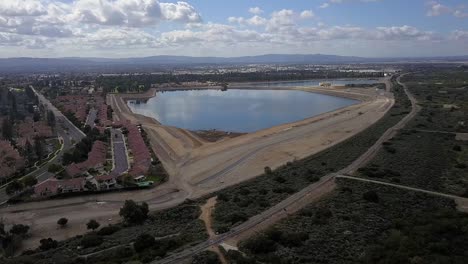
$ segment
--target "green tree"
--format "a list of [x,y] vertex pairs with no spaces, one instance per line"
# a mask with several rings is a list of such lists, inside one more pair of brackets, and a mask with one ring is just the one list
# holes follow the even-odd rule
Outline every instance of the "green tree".
[[36,160],[35,157],[33,149],[33,147],[28,139],[25,144],[24,151],[24,155],[22,156],[25,156],[28,164],[29,166],[33,165]]
[[34,141],[36,142],[35,143],[34,147],[35,153],[39,161],[42,161],[43,155],[44,157],[44,147],[42,141],[43,140],[38,139]]
[[19,181],[15,180],[8,184],[7,186],[5,192],[10,195],[14,193],[23,189],[23,186]]
[[54,115],[53,111],[49,110],[47,114],[47,122],[49,126],[54,127],[55,127],[56,122],[55,113]]
[[3,138],[7,140],[11,140],[13,136],[13,125],[9,118],[5,118],[3,121],[2,126],[2,134]]
[[48,167],[48,171],[52,173],[56,173],[59,172],[63,170],[63,167],[61,165],[57,164],[50,164]]
[[9,232],[12,234],[20,236],[25,236],[28,232],[30,228],[29,226],[21,224],[17,224],[13,225]]
[[103,241],[102,238],[94,234],[88,234],[83,237],[81,241],[81,245],[85,248],[95,247],[100,245],[102,242]]
[[377,203],[379,202],[379,198],[378,194],[374,191],[369,191],[363,194],[363,199],[368,200],[366,201]]
[[155,238],[152,236],[148,234],[142,234],[138,236],[134,244],[134,248],[136,252],[141,252],[155,244]]
[[87,229],[90,229],[94,231],[95,230],[98,228],[99,228],[100,224],[95,220],[94,219],[90,220],[87,224]]
[[37,184],[37,182],[38,182],[36,178],[30,175],[28,176],[26,176],[23,180],[23,182],[24,186],[29,187],[31,187]]
[[39,112],[35,112],[33,115],[33,121],[36,122],[40,121],[40,119],[41,117]]
[[148,204],[144,202],[140,205],[139,205],[132,200],[126,200],[124,205],[121,209],[120,208],[119,215],[124,218],[124,221],[128,224],[141,224],[147,219],[149,210],[148,205]]
[[40,241],[40,245],[39,247],[42,251],[46,251],[55,248],[57,248],[58,244],[58,242],[57,241],[52,239],[53,238],[49,238],[45,239],[41,239]]
[[57,222],[58,225],[63,228],[67,225],[68,221],[68,219],[66,218],[60,218]]

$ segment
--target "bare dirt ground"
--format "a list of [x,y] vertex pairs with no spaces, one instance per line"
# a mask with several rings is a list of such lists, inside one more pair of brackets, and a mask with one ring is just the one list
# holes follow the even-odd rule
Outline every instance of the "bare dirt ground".
[[[205,204],[201,206],[202,214],[200,215],[200,219],[205,222],[205,227],[209,236],[210,239],[215,238],[216,234],[212,228],[212,211],[213,211],[216,204],[217,199],[217,195],[207,200]],[[211,246],[208,250],[215,252],[218,256],[221,262],[221,263],[226,264],[228,263],[224,256],[221,252],[218,246]]]
[[[27,246],[36,246],[40,238],[47,237],[62,239],[83,233],[85,229],[85,223],[91,219],[99,220],[103,225],[119,220],[118,212],[126,199],[132,199],[136,201],[146,201],[152,210],[165,209],[181,203],[188,198],[197,198],[262,174],[265,166],[275,168],[289,161],[306,157],[314,154],[338,143],[362,131],[381,118],[395,102],[390,94],[379,92],[371,88],[364,89],[356,88],[351,89],[341,88],[310,88],[296,88],[296,89],[356,99],[360,100],[360,103],[297,122],[278,126],[218,142],[207,142],[189,131],[161,125],[155,119],[131,113],[125,101],[133,98],[144,99],[155,95],[155,89],[143,95],[128,94],[122,95],[110,94],[106,101],[113,107],[116,120],[127,119],[136,124],[141,124],[150,137],[151,145],[170,176],[168,182],[149,190],[103,194],[24,204],[0,208],[0,213],[6,223],[23,223],[31,226],[32,238],[26,241]],[[61,217],[69,218],[70,226],[66,231],[57,228],[56,221]]]
[[197,131],[190,131],[205,140],[209,142],[216,142],[221,140],[226,139],[237,137],[245,134],[246,133],[241,133],[229,132],[214,130],[201,130]]

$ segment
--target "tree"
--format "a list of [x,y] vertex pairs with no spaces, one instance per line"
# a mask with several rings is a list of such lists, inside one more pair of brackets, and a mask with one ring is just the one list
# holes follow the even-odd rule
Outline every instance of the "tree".
[[127,174],[123,174],[125,175],[122,175],[122,185],[126,187],[132,186],[136,185],[135,184],[134,178],[131,175]]
[[31,187],[37,184],[37,182],[38,182],[36,178],[30,175],[28,176],[26,176],[23,180],[23,182],[24,186],[29,187]]
[[87,224],[87,229],[90,229],[94,231],[95,230],[98,228],[99,228],[100,224],[95,220],[94,219],[90,220]]
[[124,206],[120,209],[119,214],[122,218],[123,217],[125,222],[129,224],[141,224],[147,219],[149,210],[148,205],[148,204],[144,202],[140,205],[139,205],[132,200],[126,200]]
[[33,121],[36,122],[40,121],[40,117],[41,117],[39,112],[35,112],[33,115]]
[[36,141],[35,139],[35,144],[34,146],[35,152],[37,156],[38,160],[40,160],[41,161],[44,154],[44,148],[42,142],[42,140],[38,139]]
[[134,248],[136,252],[141,252],[147,248],[148,248],[154,245],[155,243],[155,238],[152,236],[148,234],[142,234],[138,236],[134,244]]
[[63,170],[63,167],[61,165],[57,164],[50,164],[48,168],[48,171],[52,173],[56,173],[59,172]]
[[23,236],[27,234],[30,228],[29,226],[21,224],[16,224],[10,229],[10,233],[13,234],[21,236]]
[[374,191],[369,191],[363,194],[363,199],[368,200],[366,201],[377,203],[379,202],[379,198],[378,194]]
[[3,121],[2,126],[2,134],[3,138],[7,140],[11,140],[13,136],[13,126],[12,121],[7,118],[6,117]]
[[27,160],[28,164],[29,165],[33,165],[36,160],[35,157],[33,149],[33,147],[28,139],[25,144],[24,151],[24,155],[22,156],[25,156]]
[[11,182],[11,183],[7,185],[6,189],[6,193],[10,195],[14,193],[23,189],[23,186],[19,181],[15,180]]
[[53,112],[54,111],[49,110],[47,114],[47,122],[49,126],[54,127],[55,127],[56,120],[55,115]]
[[67,225],[68,221],[68,219],[66,218],[60,218],[57,222],[58,225],[62,228],[63,228]]
[[6,235],[5,226],[2,219],[0,219],[0,237]]
[[102,238],[94,234],[90,234],[84,236],[81,241],[81,245],[85,248],[94,247],[99,246],[102,242],[103,241]]
[[57,241],[52,239],[53,238],[49,238],[45,239],[41,239],[40,242],[40,246],[39,248],[44,251],[46,251],[50,249],[56,248],[58,246],[58,242]]

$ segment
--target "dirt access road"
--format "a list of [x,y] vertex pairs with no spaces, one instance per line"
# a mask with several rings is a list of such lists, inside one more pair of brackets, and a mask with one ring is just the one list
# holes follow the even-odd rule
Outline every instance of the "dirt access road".
[[[32,237],[26,241],[26,248],[35,246],[44,234],[55,239],[63,239],[86,232],[86,222],[93,218],[100,221],[102,225],[119,221],[118,211],[126,199],[147,202],[152,210],[160,210],[178,205],[188,198],[197,198],[212,192],[251,178],[263,173],[265,165],[275,168],[291,160],[307,157],[336,144],[362,131],[380,119],[393,106],[394,100],[389,93],[378,92],[374,89],[308,88],[301,87],[296,89],[358,99],[360,103],[298,122],[282,125],[214,143],[206,142],[189,132],[178,128],[162,126],[156,120],[132,113],[124,101],[136,95],[110,95],[107,102],[113,107],[117,119],[127,119],[136,124],[142,124],[149,135],[152,147],[163,163],[170,176],[168,182],[150,190],[104,194],[23,204],[2,208],[0,212],[6,223],[23,223],[31,226]],[[66,232],[57,228],[56,222],[61,216],[69,219],[69,227]],[[140,98],[153,96],[154,90]]]

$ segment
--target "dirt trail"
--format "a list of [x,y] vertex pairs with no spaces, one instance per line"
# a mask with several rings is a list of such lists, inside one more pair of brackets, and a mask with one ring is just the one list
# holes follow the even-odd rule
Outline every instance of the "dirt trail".
[[[217,201],[217,196],[216,196],[207,200],[205,204],[201,207],[202,212],[200,216],[200,218],[205,224],[206,229],[210,239],[216,238],[216,234],[212,228],[212,211],[213,211]],[[216,244],[215,246],[211,246],[208,250],[215,252],[218,256],[222,264],[228,264],[228,262]]]

